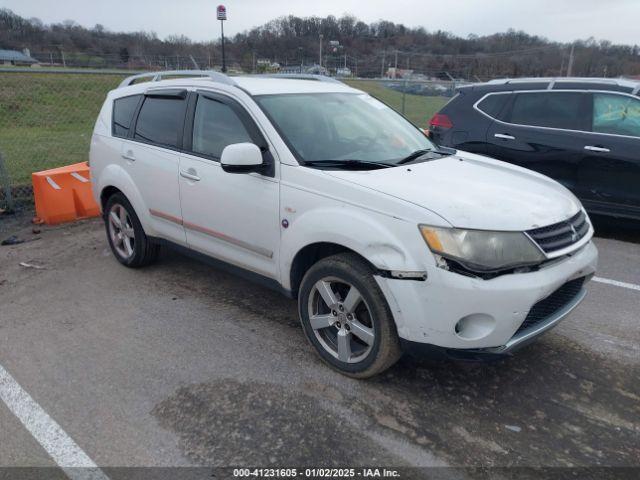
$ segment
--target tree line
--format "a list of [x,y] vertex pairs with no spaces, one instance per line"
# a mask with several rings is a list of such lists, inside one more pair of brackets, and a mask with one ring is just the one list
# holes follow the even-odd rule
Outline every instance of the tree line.
[[[441,30],[429,31],[422,27],[410,28],[394,22],[380,21],[368,24],[351,15],[337,17],[281,17],[227,39],[226,50],[229,65],[245,71],[253,71],[258,62],[266,60],[283,65],[316,64],[320,61],[329,68],[346,66],[360,76],[381,76],[390,66],[444,78],[449,76],[471,79],[511,76],[552,76],[565,75],[571,63],[571,74],[578,76],[603,76],[640,75],[640,47],[636,45],[621,45],[591,38],[568,44],[550,41],[541,37],[510,29],[505,32],[484,36],[470,35],[464,38]],[[160,39],[154,32],[111,32],[100,24],[88,29],[71,20],[47,25],[37,18],[24,18],[7,9],[0,9],[0,48],[21,50],[26,47],[42,62],[84,58],[87,65],[138,68],[159,68],[181,66],[219,66],[221,62],[220,44],[217,39],[207,42],[195,42],[182,35]],[[319,58],[320,35],[323,42],[323,59]],[[573,46],[572,62],[569,54]]]

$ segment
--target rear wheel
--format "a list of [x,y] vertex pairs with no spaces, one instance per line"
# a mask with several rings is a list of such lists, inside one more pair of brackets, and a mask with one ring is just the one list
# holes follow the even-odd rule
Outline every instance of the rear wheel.
[[107,200],[104,212],[104,218],[108,241],[114,255],[122,265],[134,268],[141,267],[152,263],[158,258],[159,246],[150,241],[146,235],[134,210],[127,198],[122,193],[116,193]]
[[310,342],[324,361],[337,370],[346,375],[359,378],[367,378],[382,372],[395,363],[400,356],[400,348],[394,321],[386,301],[373,276],[374,271],[367,263],[355,254],[339,254],[319,261],[307,272],[301,284],[299,296],[299,312],[305,333]]

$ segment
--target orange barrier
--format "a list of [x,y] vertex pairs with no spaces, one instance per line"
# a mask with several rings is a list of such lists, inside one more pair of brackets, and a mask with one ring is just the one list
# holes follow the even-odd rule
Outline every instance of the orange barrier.
[[32,179],[36,210],[36,222],[42,222],[48,224],[57,224],[99,215],[99,208],[92,196],[89,168],[86,162],[76,164],[54,169],[32,173]]

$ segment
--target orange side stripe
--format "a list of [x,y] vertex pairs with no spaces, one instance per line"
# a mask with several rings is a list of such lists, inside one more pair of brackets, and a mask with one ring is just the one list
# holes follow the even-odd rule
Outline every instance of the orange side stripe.
[[181,218],[173,216],[163,212],[152,209],[149,209],[149,213],[154,216],[167,220],[180,225],[183,225],[183,222]]
[[153,209],[149,209],[150,214],[159,218],[161,218],[183,226],[188,229],[199,232],[245,249],[266,257],[271,259],[273,256],[273,252],[258,246],[253,245],[238,239],[226,235],[222,233],[190,222],[186,222],[182,219],[166,213]]

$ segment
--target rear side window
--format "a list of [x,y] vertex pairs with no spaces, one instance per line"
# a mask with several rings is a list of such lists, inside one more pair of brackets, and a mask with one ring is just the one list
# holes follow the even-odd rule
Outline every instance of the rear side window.
[[477,106],[477,108],[486,114],[493,118],[500,119],[500,115],[504,108],[510,96],[509,94],[492,94],[485,97]]
[[640,100],[627,96],[611,94],[603,94],[595,93],[593,96],[593,132],[622,135],[640,137]]
[[181,98],[163,97],[146,97],[142,106],[137,120],[134,139],[144,142],[172,148],[178,148],[185,112],[185,100]]
[[113,108],[113,116],[112,135],[119,137],[127,137],[132,122],[132,118],[141,96],[142,95],[135,95],[117,99],[114,101]]
[[223,103],[200,95],[197,102],[193,128],[192,150],[196,153],[202,154],[219,159],[224,148],[231,144],[248,142],[254,143],[241,120],[231,107]]
[[566,92],[548,93],[516,93],[512,108],[510,122],[516,124],[576,130],[588,130],[586,119],[587,112],[584,94],[579,92]]

